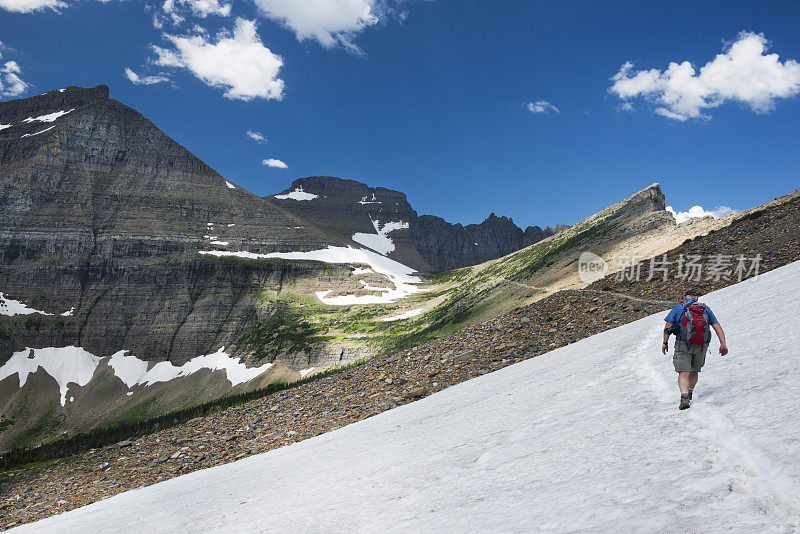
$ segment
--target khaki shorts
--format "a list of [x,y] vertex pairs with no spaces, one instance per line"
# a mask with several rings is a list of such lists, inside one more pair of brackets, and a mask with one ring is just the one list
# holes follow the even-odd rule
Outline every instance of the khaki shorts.
[[705,362],[706,354],[708,350],[709,344],[697,345],[692,345],[680,340],[675,340],[675,350],[673,358],[673,364],[676,372],[700,372]]

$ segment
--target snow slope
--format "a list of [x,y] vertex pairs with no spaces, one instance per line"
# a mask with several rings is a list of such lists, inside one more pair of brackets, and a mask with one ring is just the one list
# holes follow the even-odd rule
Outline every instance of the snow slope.
[[[515,532],[797,532],[800,507],[800,433],[797,412],[800,391],[800,331],[795,325],[800,307],[800,261],[705,297],[727,330],[731,354],[721,359],[714,342],[691,410],[677,411],[678,395],[670,360],[659,351],[663,312],[455,386],[416,402],[297,444],[132,491],[16,530],[12,532]],[[768,343],[754,334],[768,332]]]

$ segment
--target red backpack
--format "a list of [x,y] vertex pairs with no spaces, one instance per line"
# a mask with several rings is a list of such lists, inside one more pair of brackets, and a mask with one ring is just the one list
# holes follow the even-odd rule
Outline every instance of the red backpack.
[[711,336],[708,313],[705,305],[695,302],[689,305],[684,305],[683,315],[680,324],[680,332],[678,333],[677,338],[691,345],[702,345],[710,342]]

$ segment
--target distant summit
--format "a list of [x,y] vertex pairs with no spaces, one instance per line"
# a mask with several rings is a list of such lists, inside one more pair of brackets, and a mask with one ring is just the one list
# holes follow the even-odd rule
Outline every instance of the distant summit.
[[500,257],[530,245],[558,232],[567,226],[559,225],[552,228],[528,227],[523,231],[508,217],[499,217],[492,212],[483,223],[464,226],[447,222],[442,218],[430,215],[419,216],[409,203],[404,193],[380,187],[370,187],[358,181],[326,176],[315,176],[295,180],[289,189],[267,198],[296,215],[350,237],[355,241],[393,259],[421,271],[437,271],[470,266]]

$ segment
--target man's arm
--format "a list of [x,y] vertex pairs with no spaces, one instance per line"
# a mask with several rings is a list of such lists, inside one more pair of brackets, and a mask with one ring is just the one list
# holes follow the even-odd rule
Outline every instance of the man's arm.
[[669,332],[673,325],[669,322],[666,322],[663,333],[662,354],[666,354],[668,350],[668,346]]
[[728,348],[726,342],[725,334],[719,322],[713,324],[712,327],[715,331],[717,335],[720,342],[720,346],[719,351],[720,355],[725,356],[728,352]]

